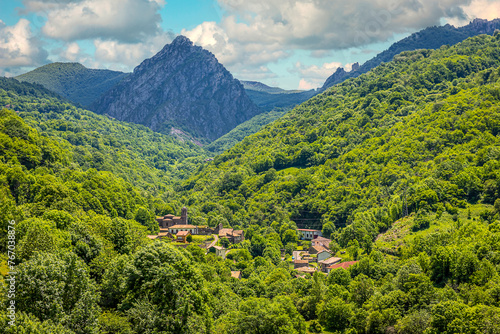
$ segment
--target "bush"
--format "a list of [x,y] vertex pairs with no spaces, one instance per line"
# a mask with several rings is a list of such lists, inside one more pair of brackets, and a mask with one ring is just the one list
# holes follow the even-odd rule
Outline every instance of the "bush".
[[310,323],[308,328],[309,332],[314,333],[322,333],[323,329],[318,320],[312,320]]

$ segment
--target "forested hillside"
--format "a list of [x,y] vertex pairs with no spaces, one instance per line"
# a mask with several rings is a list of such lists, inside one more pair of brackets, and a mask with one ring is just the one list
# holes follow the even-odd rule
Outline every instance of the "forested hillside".
[[[5,247],[9,221],[16,221],[16,326],[9,326],[6,308],[0,309],[0,327],[8,333],[191,333],[254,334],[303,333],[498,333],[500,329],[500,32],[493,37],[484,35],[436,51],[422,50],[401,53],[391,62],[334,87],[309,100],[207,163],[201,149],[154,133],[144,127],[118,122],[71,106],[39,87],[8,80],[1,81],[0,148],[1,247]],[[193,243],[184,248],[167,239],[150,241],[145,236],[158,228],[153,215],[178,214],[183,205],[189,207],[189,223],[245,230],[245,240],[232,245],[227,239],[218,243],[230,249],[224,258]],[[312,242],[299,240],[298,227],[320,228],[333,241],[327,246],[343,266],[328,273],[303,274],[291,264],[294,250],[306,250]],[[2,254],[0,271],[5,277],[7,256]],[[5,294],[1,294],[0,302],[6,303]]]
[[33,83],[37,83],[42,85],[46,88],[57,93],[75,103],[79,103],[83,106],[87,107],[109,89],[115,85],[121,80],[129,74],[110,70],[89,69],[78,63],[53,63],[41,67],[17,77],[18,80]]
[[283,116],[286,112],[286,110],[280,109],[276,109],[269,112],[260,114],[241,124],[236,127],[228,133],[208,145],[205,146],[206,149],[212,152],[220,153],[231,148],[246,137],[257,132],[268,124]]
[[339,73],[340,75],[334,74],[327,79],[321,89],[323,91],[328,88],[349,78],[356,77],[369,71],[384,62],[389,62],[397,55],[404,51],[411,51],[419,49],[437,49],[444,45],[454,45],[468,38],[482,34],[487,34],[492,35],[496,29],[500,29],[500,19],[495,19],[490,21],[481,19],[475,19],[467,25],[458,28],[448,24],[441,26],[435,26],[424,29],[413,34],[391,45],[389,49],[385,50],[373,58],[367,61],[363,64],[355,71]]

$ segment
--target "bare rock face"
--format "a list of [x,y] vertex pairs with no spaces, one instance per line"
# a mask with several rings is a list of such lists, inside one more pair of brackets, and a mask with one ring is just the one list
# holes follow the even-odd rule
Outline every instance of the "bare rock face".
[[212,53],[197,46],[184,36],[179,36],[172,43],[165,46],[158,54],[144,61],[126,78],[107,92],[92,105],[91,109],[98,113],[107,114],[120,120],[142,124],[158,132],[169,133],[172,127],[179,128],[195,137],[212,141],[225,134],[241,123],[262,112],[247,96],[241,83],[237,80],[220,64]]

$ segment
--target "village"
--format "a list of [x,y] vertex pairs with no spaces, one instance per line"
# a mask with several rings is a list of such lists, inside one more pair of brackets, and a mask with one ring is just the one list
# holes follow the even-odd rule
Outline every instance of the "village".
[[[170,214],[156,218],[159,225],[160,231],[157,235],[148,235],[148,239],[155,240],[167,239],[176,246],[185,248],[198,236],[205,236],[205,243],[198,243],[196,244],[208,253],[210,252],[223,259],[226,259],[228,254],[231,250],[231,245],[237,244],[245,240],[244,231],[230,228],[224,228],[221,223],[215,227],[201,226],[197,226],[189,224],[187,207],[183,207],[181,211],[181,217]],[[332,270],[340,268],[347,269],[359,261],[350,261],[342,262],[342,258],[336,257],[330,249],[331,240],[322,236],[322,231],[313,229],[297,229],[298,237],[301,243],[297,250],[294,250],[291,258],[286,258],[285,250],[281,248],[281,257],[282,261],[289,261],[290,269],[296,270],[298,278],[307,275],[312,275],[317,271],[329,274]],[[241,271],[232,271],[231,275],[236,278],[241,278]],[[225,247],[221,244],[223,240],[227,240]],[[308,248],[303,245],[310,245]]]

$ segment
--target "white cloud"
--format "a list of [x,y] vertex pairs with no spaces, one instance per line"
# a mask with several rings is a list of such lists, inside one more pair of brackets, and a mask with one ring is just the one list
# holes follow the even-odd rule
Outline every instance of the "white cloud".
[[4,22],[0,20],[0,67],[6,68],[2,71],[6,73],[14,73],[16,72],[15,68],[37,66],[41,65],[47,62],[47,53],[42,47],[40,42],[36,39],[35,39],[31,30],[29,21],[25,19],[20,19],[14,26],[7,26]]
[[277,75],[268,68],[269,67],[263,66],[259,66],[261,67],[251,68],[250,69],[246,68],[236,69],[236,71],[238,79],[249,81],[262,81],[270,79],[277,78]]
[[[344,0],[217,0],[226,13],[221,22],[205,22],[190,30],[181,31],[196,44],[208,49],[227,67],[233,71],[241,67],[256,68],[291,57],[294,50],[311,50],[311,56],[319,58],[327,56],[333,50],[344,50],[390,39],[396,33],[404,33],[439,24],[442,18],[464,19],[466,15],[461,8],[470,4],[472,0],[376,0],[372,1],[360,0],[352,0],[348,2]],[[325,73],[326,65],[316,70]],[[309,78],[307,82],[315,84],[316,80]]]
[[232,29],[225,24],[220,25],[215,22],[204,22],[193,29],[189,31],[184,29],[181,34],[186,36],[195,44],[201,46],[215,54],[218,60],[224,65],[229,68],[233,68],[238,64],[243,65],[247,68],[257,68],[265,64],[285,58],[291,55],[291,52],[283,49],[283,46],[277,43],[266,44],[265,49],[260,41],[243,41],[236,39],[231,40],[227,32]]
[[352,68],[352,63],[347,64],[343,65],[338,62],[325,63],[320,66],[315,65],[305,66],[300,62],[296,62],[293,69],[289,70],[290,73],[297,73],[301,78],[298,89],[306,90],[314,88],[321,87],[327,78],[339,68],[343,67],[345,71],[350,71]]
[[96,39],[94,42],[95,50],[95,60],[100,63],[107,64],[110,69],[125,71],[130,71],[141,62],[145,59],[151,57],[162,49],[164,45],[170,43],[173,39],[173,34],[165,32],[155,35],[140,43],[123,43],[115,41]]
[[464,6],[463,9],[467,17],[464,19],[450,19],[446,21],[451,24],[455,26],[460,26],[468,24],[471,19],[478,18],[490,20],[500,17],[500,2],[497,0],[473,0],[468,6]]
[[309,90],[314,89],[318,87],[317,85],[311,82],[306,81],[305,79],[301,79],[299,82],[298,90]]
[[43,33],[48,37],[65,41],[70,41],[99,38],[104,39],[112,39],[125,42],[137,42],[147,37],[158,33],[160,29],[161,16],[158,12],[164,2],[160,0],[91,0],[41,1],[25,1],[26,9],[45,16],[47,20],[42,29]]
[[422,28],[439,23],[441,18],[462,18],[466,17],[460,6],[469,5],[472,0],[395,0],[389,1],[377,0],[373,1],[357,0],[346,1],[342,0],[255,0],[251,1],[233,0],[217,0],[227,12],[228,17],[222,24],[230,39],[245,42],[258,42],[262,44],[278,43],[285,48],[317,49],[322,50],[348,48],[386,40],[394,34]]

